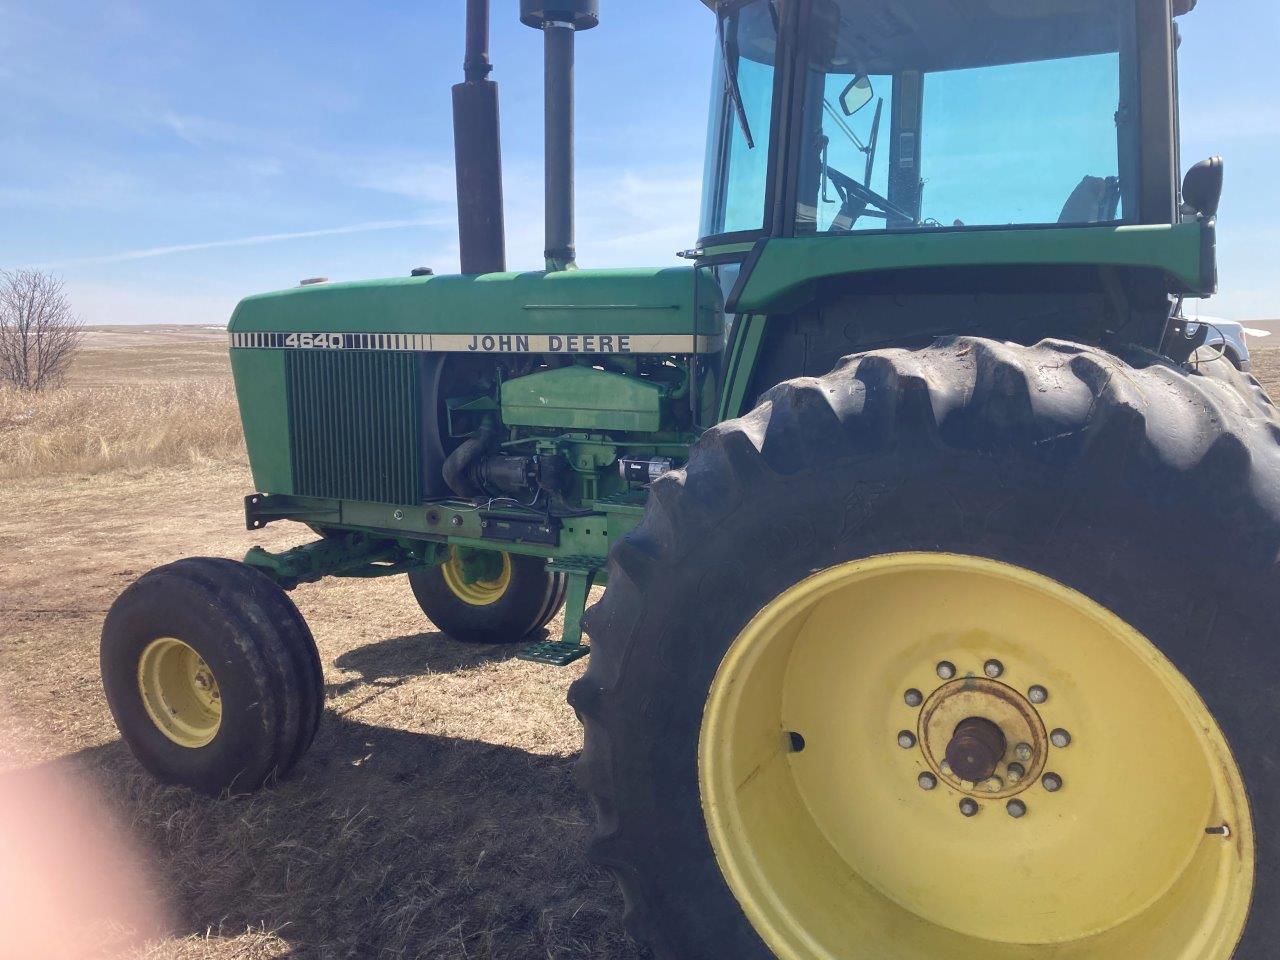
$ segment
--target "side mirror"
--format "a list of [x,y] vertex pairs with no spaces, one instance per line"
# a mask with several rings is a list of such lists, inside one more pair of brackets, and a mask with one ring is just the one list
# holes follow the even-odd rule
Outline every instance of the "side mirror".
[[1182,189],[1184,210],[1206,219],[1213,219],[1217,214],[1223,189],[1224,172],[1223,160],[1219,155],[1195,164],[1187,172]]
[[841,108],[846,116],[851,116],[866,106],[874,98],[874,91],[869,77],[864,74],[858,74],[844,89],[840,97]]

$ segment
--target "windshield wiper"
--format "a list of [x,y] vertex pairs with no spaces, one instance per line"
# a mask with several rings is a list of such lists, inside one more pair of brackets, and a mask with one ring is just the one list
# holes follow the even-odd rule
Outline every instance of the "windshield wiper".
[[755,145],[742,97],[737,74],[739,53],[736,35],[737,29],[737,19],[734,23],[734,37],[730,40],[725,25],[726,18],[735,14],[722,14],[718,19],[718,37],[724,62],[727,92],[731,99],[737,119],[748,149],[754,149]]

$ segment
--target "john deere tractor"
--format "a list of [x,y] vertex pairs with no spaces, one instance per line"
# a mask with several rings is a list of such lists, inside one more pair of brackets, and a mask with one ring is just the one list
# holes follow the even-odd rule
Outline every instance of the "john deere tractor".
[[[546,51],[546,270],[506,272],[496,86],[489,77],[487,3],[469,0],[466,80],[454,88],[462,274],[305,285],[243,300],[230,321],[230,351],[256,489],[244,502],[248,529],[291,520],[313,538],[286,552],[179,561],[144,575],[117,600],[103,627],[102,668],[111,709],[139,761],[161,779],[209,792],[253,790],[301,760],[322,716],[321,662],[288,590],[327,577],[406,577],[426,617],[458,642],[522,644],[522,658],[560,667],[592,654],[569,696],[587,731],[578,773],[599,818],[590,854],[619,877],[632,931],[662,958],[832,960],[1264,960],[1280,952],[1280,417],[1257,384],[1202,345],[1208,329],[1183,321],[1182,301],[1213,294],[1221,159],[1196,163],[1179,186],[1178,25],[1195,0],[706,0],[715,71],[700,238],[681,269],[579,270],[574,247],[572,74],[575,33],[598,26],[597,0],[520,0],[522,21],[543,32]],[[584,608],[593,584],[608,588],[584,620]],[[564,609],[560,635],[543,630]]]

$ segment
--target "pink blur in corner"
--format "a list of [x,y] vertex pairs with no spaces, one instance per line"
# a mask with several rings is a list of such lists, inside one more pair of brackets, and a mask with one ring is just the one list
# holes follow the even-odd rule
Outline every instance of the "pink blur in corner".
[[119,825],[107,813],[88,783],[45,767],[0,774],[0,957],[4,960],[77,960],[115,955],[163,934],[166,925],[152,892],[147,889],[140,860]]

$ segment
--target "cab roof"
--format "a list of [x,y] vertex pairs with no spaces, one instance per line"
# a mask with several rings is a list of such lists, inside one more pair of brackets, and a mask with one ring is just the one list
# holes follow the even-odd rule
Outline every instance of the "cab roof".
[[[1172,0],[1173,16],[1180,16],[1191,11],[1196,7],[1198,0]],[[714,10],[720,0],[701,0],[702,3],[710,9]]]
[[[910,0],[814,0],[815,30],[828,41],[816,41],[810,56],[822,57],[830,72],[886,75],[908,70],[931,72],[1112,53],[1120,48],[1122,34],[1116,0]],[[775,57],[774,43],[762,40],[772,36],[763,7],[753,7],[744,18],[753,22],[747,30],[755,42],[743,42],[741,53],[745,58],[767,63]],[[1183,13],[1195,6],[1195,0],[1175,0],[1175,13]],[[702,0],[714,9],[717,0]]]

